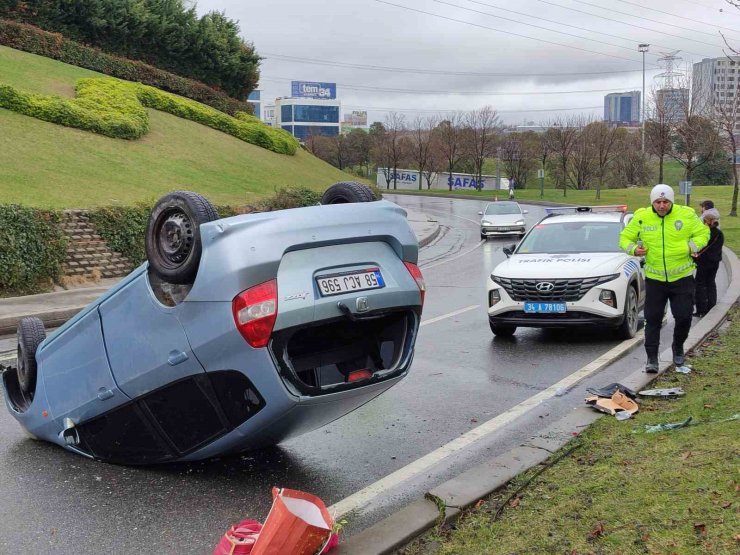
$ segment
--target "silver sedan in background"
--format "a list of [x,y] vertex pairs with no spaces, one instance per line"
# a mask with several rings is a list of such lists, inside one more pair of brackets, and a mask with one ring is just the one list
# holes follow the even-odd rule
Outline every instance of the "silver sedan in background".
[[522,209],[518,203],[513,201],[495,201],[487,204],[484,210],[478,213],[482,216],[480,229],[481,239],[486,239],[492,236],[498,236],[517,235],[522,238],[526,232],[524,216],[528,211]]

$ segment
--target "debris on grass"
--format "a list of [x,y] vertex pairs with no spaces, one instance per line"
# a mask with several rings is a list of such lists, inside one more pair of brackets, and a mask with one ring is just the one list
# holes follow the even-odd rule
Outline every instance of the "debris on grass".
[[645,433],[653,433],[677,429],[686,427],[690,424],[694,417],[690,416],[687,419],[681,422],[669,423],[663,423],[655,425],[645,425]]

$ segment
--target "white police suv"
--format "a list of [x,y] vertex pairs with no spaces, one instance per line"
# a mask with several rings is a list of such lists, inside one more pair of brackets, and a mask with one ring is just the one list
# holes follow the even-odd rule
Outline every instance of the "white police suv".
[[487,282],[489,327],[496,336],[511,336],[518,327],[556,328],[580,326],[587,327],[600,326],[614,329],[620,338],[632,338],[638,330],[640,309],[644,306],[645,284],[639,258],[624,253],[619,247],[619,234],[632,217],[625,206],[547,208],[545,217],[529,231],[519,245],[504,249],[508,259],[495,267]]

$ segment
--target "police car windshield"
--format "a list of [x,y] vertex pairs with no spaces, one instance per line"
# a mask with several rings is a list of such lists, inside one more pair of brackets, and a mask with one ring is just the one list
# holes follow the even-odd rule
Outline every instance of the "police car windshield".
[[513,202],[498,202],[494,203],[488,204],[485,210],[485,215],[495,215],[516,214],[520,214],[521,210],[518,204]]
[[536,225],[519,245],[516,254],[545,254],[596,252],[621,252],[619,246],[619,235],[622,228],[620,222],[556,222]]

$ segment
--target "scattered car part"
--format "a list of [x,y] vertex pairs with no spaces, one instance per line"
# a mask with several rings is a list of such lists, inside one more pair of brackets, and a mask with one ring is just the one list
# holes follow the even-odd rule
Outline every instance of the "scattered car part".
[[643,390],[638,392],[638,395],[645,397],[664,397],[673,398],[682,396],[685,394],[684,390],[680,387],[673,388],[668,388]]
[[636,395],[635,391],[625,386],[620,383],[612,383],[608,385],[601,388],[587,388],[587,392],[600,397],[605,397],[610,398],[616,391],[620,391],[628,396],[633,399],[635,399],[637,395]]

